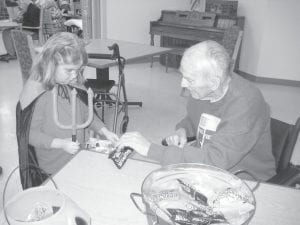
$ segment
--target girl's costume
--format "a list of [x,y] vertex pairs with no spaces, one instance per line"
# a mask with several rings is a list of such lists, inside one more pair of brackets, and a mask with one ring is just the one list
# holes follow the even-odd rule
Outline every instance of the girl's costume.
[[[18,145],[20,172],[21,182],[24,189],[42,184],[49,175],[58,171],[66,162],[72,158],[72,155],[60,149],[51,149],[50,145],[53,139],[58,137],[63,138],[71,137],[69,130],[61,130],[52,123],[53,119],[53,113],[50,109],[52,106],[52,97],[51,93],[43,88],[42,84],[36,81],[28,80],[23,89],[16,110],[17,125],[16,130]],[[81,108],[86,108],[87,100],[87,93],[80,88],[76,88],[78,95],[78,102],[81,102]],[[59,109],[64,105],[58,105],[59,113],[59,119],[64,110],[71,108],[66,99],[59,97],[58,104],[62,103],[66,105],[63,109]],[[91,126],[101,129],[104,125],[97,116],[95,116]],[[40,117],[36,115],[44,115],[43,124],[38,130],[35,126]],[[83,131],[78,131],[78,136],[79,142],[83,141]],[[62,121],[62,123],[66,124],[70,123],[67,121]],[[62,86],[61,88],[67,88]],[[81,115],[80,111],[78,114]]]

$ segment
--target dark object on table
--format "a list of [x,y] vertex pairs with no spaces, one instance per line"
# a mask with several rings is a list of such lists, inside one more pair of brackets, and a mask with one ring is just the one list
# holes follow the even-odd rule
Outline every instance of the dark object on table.
[[2,173],[2,167],[0,167],[0,176]]
[[[194,136],[192,137],[187,137],[187,141],[188,143],[196,140],[196,137]],[[168,146],[168,144],[166,140],[167,139],[163,139],[161,142],[162,145],[167,146]]]
[[109,154],[109,158],[111,158],[119,170],[120,169],[123,167],[129,156],[133,151],[133,149],[129,147],[125,147],[118,151],[117,149],[112,152]]

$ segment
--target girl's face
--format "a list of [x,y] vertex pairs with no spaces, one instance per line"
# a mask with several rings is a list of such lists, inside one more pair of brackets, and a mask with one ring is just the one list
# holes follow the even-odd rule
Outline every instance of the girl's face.
[[55,78],[56,83],[61,84],[77,84],[78,80],[78,76],[83,72],[83,68],[82,65],[66,64],[59,64],[56,69],[56,73]]

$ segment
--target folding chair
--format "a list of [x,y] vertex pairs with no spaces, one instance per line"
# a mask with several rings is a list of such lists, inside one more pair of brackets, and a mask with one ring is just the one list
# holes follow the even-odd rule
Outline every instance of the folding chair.
[[30,72],[35,54],[34,50],[32,37],[26,32],[19,30],[13,30],[12,29],[11,34],[14,44],[17,56],[21,70],[23,82],[23,84],[26,82],[30,75]]
[[[115,105],[114,115],[113,122],[113,132],[116,133],[117,129],[118,118],[120,113],[123,112],[124,114],[123,118],[120,124],[120,133],[126,132],[129,120],[128,111],[128,104],[125,86],[125,78],[124,74],[125,60],[124,58],[120,56],[119,47],[117,44],[112,44],[114,45],[107,47],[114,52],[111,54],[88,54],[90,58],[103,59],[114,60],[117,62],[118,70],[118,81],[116,85],[117,87],[117,92],[116,94],[110,91],[115,84],[115,81],[111,80],[106,81],[94,79],[88,79],[86,83],[86,87],[91,87],[95,94],[94,102],[96,106],[101,104],[102,110],[102,120],[104,120],[104,110],[105,104],[111,104]],[[122,91],[123,100],[121,100],[121,93]]]

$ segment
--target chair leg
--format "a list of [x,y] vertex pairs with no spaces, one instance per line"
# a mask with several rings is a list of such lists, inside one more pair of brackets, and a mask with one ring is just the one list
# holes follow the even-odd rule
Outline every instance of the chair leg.
[[151,57],[151,61],[150,68],[154,67],[153,66],[154,56]]
[[166,74],[168,71],[168,62],[169,54],[166,54],[165,57],[165,62]]

